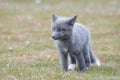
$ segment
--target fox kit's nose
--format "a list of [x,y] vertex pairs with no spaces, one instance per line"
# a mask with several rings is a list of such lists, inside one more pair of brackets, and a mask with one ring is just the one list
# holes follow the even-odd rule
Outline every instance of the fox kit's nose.
[[52,36],[53,39],[56,39],[54,38],[56,37]]
[[58,40],[60,38],[53,36],[51,37],[55,40]]

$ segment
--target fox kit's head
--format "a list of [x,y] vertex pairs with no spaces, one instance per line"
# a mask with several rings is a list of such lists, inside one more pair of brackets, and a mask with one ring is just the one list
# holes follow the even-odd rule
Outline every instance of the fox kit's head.
[[52,22],[53,20],[52,27],[52,38],[55,40],[64,40],[68,39],[71,35],[72,33],[72,29],[76,20],[77,16],[74,16],[69,18],[59,17],[55,14],[52,14]]

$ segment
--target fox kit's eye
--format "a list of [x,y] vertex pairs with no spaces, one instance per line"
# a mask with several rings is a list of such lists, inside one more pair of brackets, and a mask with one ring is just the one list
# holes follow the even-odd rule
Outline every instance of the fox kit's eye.
[[67,30],[63,28],[60,30],[65,31]]

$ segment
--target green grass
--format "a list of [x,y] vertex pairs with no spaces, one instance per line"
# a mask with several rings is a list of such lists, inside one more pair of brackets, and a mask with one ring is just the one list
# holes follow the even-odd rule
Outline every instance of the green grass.
[[[120,80],[120,46],[120,1],[118,0],[41,0],[40,4],[39,2],[37,4],[35,0],[0,0],[0,80]],[[72,16],[76,14],[78,16],[77,21],[82,23],[86,25],[90,29],[92,36],[92,40],[94,52],[100,60],[102,64],[100,67],[97,67],[93,66],[85,73],[80,73],[76,70],[75,72],[62,72],[60,67],[58,53],[55,47],[54,42],[51,38],[51,14],[54,12],[61,16]],[[26,43],[29,42],[29,44]]]

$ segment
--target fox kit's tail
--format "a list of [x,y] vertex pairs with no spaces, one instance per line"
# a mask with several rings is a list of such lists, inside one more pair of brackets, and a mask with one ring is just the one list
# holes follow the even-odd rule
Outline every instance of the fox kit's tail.
[[91,62],[93,65],[100,66],[101,65],[98,59],[95,55],[95,53],[94,55],[92,51],[90,51],[90,54]]

